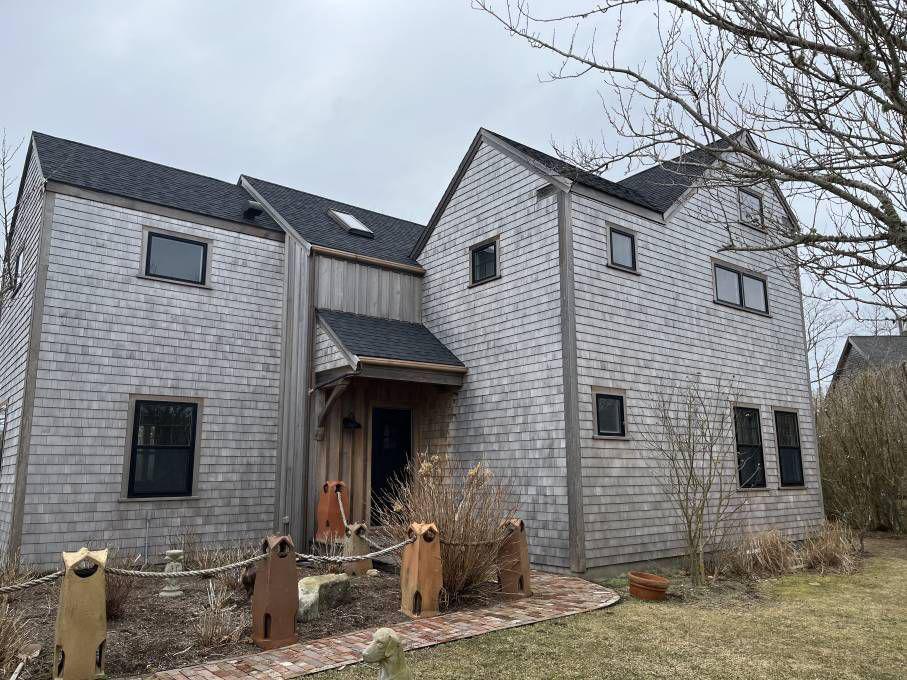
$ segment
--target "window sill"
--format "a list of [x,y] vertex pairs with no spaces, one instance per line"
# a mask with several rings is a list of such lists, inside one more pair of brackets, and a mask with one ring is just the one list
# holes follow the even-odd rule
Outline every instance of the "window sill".
[[631,441],[631,438],[625,435],[606,435],[596,434],[592,436],[592,440],[618,441]]
[[476,282],[472,282],[466,287],[469,289],[499,280],[501,279],[501,275],[496,275],[496,276],[489,278]]
[[124,503],[158,502],[192,501],[199,500],[202,498],[197,495],[191,495],[189,496],[172,496],[150,497],[120,497],[117,502]]
[[631,268],[608,262],[606,266],[611,269],[613,269],[625,273],[641,276],[641,273],[636,269]]
[[770,492],[770,490],[767,486],[759,487],[742,487],[738,486],[737,489],[738,492],[745,492],[749,493],[756,492]]
[[810,488],[805,485],[781,485],[776,488],[781,491],[794,490],[807,490]]
[[770,313],[752,309],[731,303],[725,302],[717,299],[713,299],[714,304],[746,313],[769,318],[773,317]]
[[145,274],[138,274],[136,278],[146,280],[178,285],[187,287],[196,288],[207,290],[213,290],[208,284],[199,284],[190,282],[147,275]]

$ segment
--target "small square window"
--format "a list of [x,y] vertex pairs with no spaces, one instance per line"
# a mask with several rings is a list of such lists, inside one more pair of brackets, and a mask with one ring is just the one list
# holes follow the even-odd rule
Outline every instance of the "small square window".
[[135,401],[128,493],[128,497],[162,497],[191,495],[192,491],[195,452],[198,404],[189,402]]
[[207,243],[153,232],[149,232],[146,251],[145,273],[147,276],[203,285],[206,281],[207,253]]
[[610,263],[614,266],[632,271],[636,271],[636,260],[635,237],[632,233],[619,230],[615,228],[610,228]]
[[497,265],[497,239],[479,244],[471,248],[471,283],[476,284],[491,280],[498,276]]
[[738,200],[740,216],[740,221],[745,224],[757,227],[762,227],[764,223],[763,208],[762,198],[759,194],[742,189],[738,189]]
[[597,434],[601,436],[625,436],[625,424],[624,401],[623,397],[619,395],[596,394],[596,412]]

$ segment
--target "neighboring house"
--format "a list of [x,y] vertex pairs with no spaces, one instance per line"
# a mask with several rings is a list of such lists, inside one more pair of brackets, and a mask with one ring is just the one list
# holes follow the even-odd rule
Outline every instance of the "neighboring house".
[[415,449],[443,452],[466,462],[484,460],[512,484],[529,530],[532,562],[540,568],[589,572],[682,554],[680,528],[653,475],[644,435],[654,395],[674,382],[723,380],[737,388],[727,413],[735,420],[737,441],[728,441],[728,476],[747,503],[741,521],[750,529],[779,528],[795,539],[823,519],[799,290],[774,253],[719,253],[730,228],[759,240],[765,215],[789,215],[777,190],[697,189],[700,173],[678,163],[661,165],[615,184],[499,135],[481,129],[426,227],[246,176],[232,184],[37,133],[32,136],[16,219],[24,252],[22,282],[0,322],[0,404],[4,403],[6,439],[0,463],[0,544],[17,547],[31,563],[53,565],[60,551],[91,540],[117,545],[122,552],[160,553],[178,533],[192,531],[205,541],[251,540],[272,529],[291,532],[301,546],[313,536],[314,507],[325,479],[343,479],[350,487],[352,517],[369,521],[373,494],[381,492]]
[[907,329],[902,322],[899,335],[853,336],[848,337],[836,367],[829,390],[833,388],[838,381],[858,374],[868,369],[907,364]]

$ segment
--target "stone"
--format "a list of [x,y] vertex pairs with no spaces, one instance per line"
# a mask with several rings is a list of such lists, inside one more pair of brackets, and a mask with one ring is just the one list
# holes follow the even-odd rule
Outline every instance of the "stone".
[[381,628],[374,632],[371,642],[361,655],[366,663],[375,663],[379,665],[379,671],[378,680],[413,680],[413,676],[406,661],[399,636],[391,628]]
[[374,568],[367,570],[366,575],[370,577],[376,577],[380,575],[380,571],[377,569]]
[[[183,564],[184,550],[174,549],[165,551],[165,557],[167,561],[163,572],[171,574],[183,571]],[[165,585],[159,593],[160,597],[168,598],[181,597],[183,593],[178,577],[169,577],[165,579]]]
[[299,610],[297,616],[300,621],[311,621],[330,609],[334,608],[345,602],[349,595],[350,579],[347,574],[326,574],[315,576],[310,576],[299,580],[298,587]]

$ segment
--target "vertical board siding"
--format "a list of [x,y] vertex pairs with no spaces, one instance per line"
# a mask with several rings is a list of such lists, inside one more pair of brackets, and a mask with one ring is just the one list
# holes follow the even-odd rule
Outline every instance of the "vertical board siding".
[[[487,145],[481,145],[419,258],[425,269],[423,311],[425,324],[470,370],[459,393],[450,432],[450,454],[467,462],[483,460],[513,485],[520,510],[529,527],[531,560],[537,565],[555,569],[568,568],[568,542],[562,358],[560,324],[557,205],[553,197],[539,203],[535,191],[545,184],[538,176]],[[499,235],[500,279],[469,288],[469,247],[477,242]]]
[[[766,490],[735,492],[747,503],[739,518],[745,530],[780,529],[796,540],[823,518],[814,426],[805,356],[800,293],[796,280],[772,253],[717,253],[728,240],[726,215],[736,215],[737,203],[733,190],[697,191],[663,226],[575,193],[573,205],[580,424],[583,456],[586,549],[589,568],[680,555],[684,547],[679,525],[653,470],[656,458],[646,444],[647,433],[658,432],[651,418],[655,398],[667,386],[699,377],[704,386],[714,386],[719,380],[743,402],[760,408],[767,483]],[[713,301],[712,257],[767,275],[770,318],[723,306]],[[799,417],[806,489],[780,489],[772,407],[795,409]],[[627,440],[595,440],[593,387],[625,390]],[[607,267],[608,224],[636,231],[639,276]],[[728,484],[736,490],[736,450],[732,437],[726,443]],[[763,238],[759,231],[739,225],[732,227],[751,242]],[[766,190],[766,210],[781,210],[778,200]]]
[[[59,553],[92,541],[116,546],[122,553],[143,553],[153,558],[170,545],[172,536],[191,530],[204,542],[253,541],[271,529],[274,518],[284,264],[283,243],[72,197],[56,195],[32,428],[22,547],[27,561],[48,565],[57,563]],[[130,394],[203,398],[195,498],[172,501],[121,501]],[[209,289],[139,278],[143,231],[145,225],[211,240]]]
[[422,314],[422,278],[416,275],[390,270],[341,259],[317,255],[315,259],[316,273],[316,307],[377,317],[420,323]]
[[0,552],[5,551],[10,535],[24,400],[31,324],[35,299],[41,230],[45,201],[43,181],[36,154],[32,154],[29,166],[24,169],[25,179],[15,227],[16,253],[21,246],[24,254],[21,275],[22,283],[15,295],[6,298],[0,318],[0,404],[7,403],[6,433],[0,458]]

